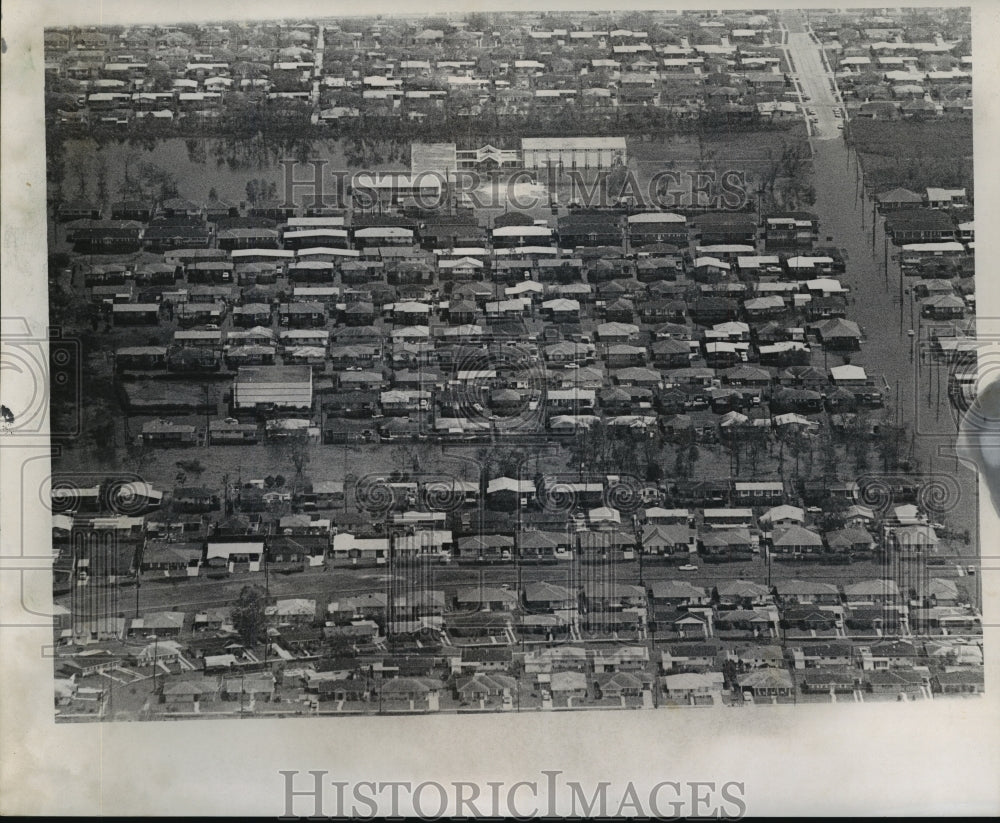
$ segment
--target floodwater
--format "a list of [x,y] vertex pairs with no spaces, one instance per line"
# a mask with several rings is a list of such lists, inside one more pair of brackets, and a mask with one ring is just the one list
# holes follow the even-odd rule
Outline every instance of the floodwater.
[[[911,286],[918,278],[902,277],[892,244],[885,245],[884,221],[877,213],[873,244],[872,201],[863,195],[855,156],[841,140],[813,141],[816,202],[814,209],[820,219],[821,240],[833,236],[832,244],[846,251],[847,273],[842,279],[853,291],[847,317],[858,321],[865,335],[861,351],[851,362],[862,366],[883,385],[889,407],[898,408],[901,418],[914,434],[911,440],[912,456],[946,497],[943,514],[931,517],[959,531],[967,528],[975,536],[978,522],[978,487],[974,471],[955,457],[958,429],[958,417],[947,396],[949,365],[934,361],[925,350],[928,335],[919,318],[919,303],[914,301]],[[870,474],[880,472],[880,459],[873,453]],[[888,276],[884,265],[888,256]]]
[[[265,143],[262,139],[236,140],[213,138],[171,138],[157,141],[152,145],[133,146],[127,142],[112,142],[95,149],[91,141],[71,140],[66,141],[66,160],[63,178],[64,199],[80,198],[79,182],[82,171],[85,181],[84,199],[97,199],[96,180],[98,166],[103,162],[107,170],[108,201],[120,200],[127,166],[131,177],[136,177],[142,163],[152,164],[175,178],[180,197],[199,203],[207,201],[210,190],[214,188],[219,198],[237,204],[247,200],[247,183],[251,180],[262,180],[275,185],[278,199],[284,196],[286,161],[296,164],[292,172],[297,181],[309,181],[314,175],[313,159],[322,162],[323,192],[332,197],[334,171],[356,171],[339,139],[319,140],[306,143]],[[375,170],[409,170],[409,154],[400,162],[383,161],[369,166]],[[299,186],[295,191],[295,199],[307,202],[312,196],[311,188]]]

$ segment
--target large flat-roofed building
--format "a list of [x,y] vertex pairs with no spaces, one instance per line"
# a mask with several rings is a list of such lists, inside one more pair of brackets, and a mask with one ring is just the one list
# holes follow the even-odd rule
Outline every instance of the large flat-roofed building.
[[563,137],[559,138],[522,138],[522,162],[525,169],[535,169],[561,165],[566,169],[578,168],[585,169],[610,168],[619,163],[624,164],[627,160],[626,142],[624,137]]
[[308,410],[312,409],[312,369],[308,366],[266,366],[262,367],[240,367],[233,385],[233,406],[235,410],[295,409]]

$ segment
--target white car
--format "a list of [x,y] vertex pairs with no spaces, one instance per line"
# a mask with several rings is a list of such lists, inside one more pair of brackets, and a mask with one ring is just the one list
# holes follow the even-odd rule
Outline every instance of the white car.
[[678,567],[679,570],[686,571],[695,571],[699,568],[692,564],[686,564]]

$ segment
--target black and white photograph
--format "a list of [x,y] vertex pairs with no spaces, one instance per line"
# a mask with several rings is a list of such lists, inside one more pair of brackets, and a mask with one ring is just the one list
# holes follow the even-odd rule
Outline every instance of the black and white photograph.
[[[990,413],[1000,301],[988,302],[992,248],[976,256],[976,206],[997,196],[986,169],[997,116],[977,103],[995,94],[996,64],[977,4],[862,7],[552,3],[397,6],[180,4],[83,4],[64,19],[53,2],[18,59],[37,79],[20,91],[33,165],[4,150],[4,224],[32,205],[32,234],[4,229],[3,407],[4,563],[5,636],[31,634],[32,686],[5,694],[5,716],[19,694],[38,703],[52,774],[95,756],[96,741],[150,741],[103,786],[37,802],[46,809],[155,811],[161,794],[135,780],[187,791],[168,764],[180,756],[199,782],[229,776],[229,795],[266,779],[240,772],[244,742],[204,760],[183,739],[251,740],[262,759],[306,739],[339,741],[340,755],[287,756],[267,772],[264,813],[339,817],[387,814],[674,816],[836,813],[816,792],[837,791],[850,813],[997,813],[995,736],[996,698],[986,673],[995,656],[996,500],[1000,500],[1000,414]],[[578,774],[532,754],[528,776],[452,767],[517,745],[521,735],[598,765]],[[775,797],[785,745],[809,753],[810,781],[827,769],[844,784]],[[344,771],[365,741],[407,747],[411,772]],[[604,737],[648,765],[646,775],[599,767]],[[4,745],[3,790],[29,767]],[[709,779],[679,766],[689,755],[719,766]],[[18,43],[4,36],[5,76]],[[893,791],[874,801],[881,770]],[[443,770],[421,781],[423,759]],[[213,813],[245,812],[220,800]]]

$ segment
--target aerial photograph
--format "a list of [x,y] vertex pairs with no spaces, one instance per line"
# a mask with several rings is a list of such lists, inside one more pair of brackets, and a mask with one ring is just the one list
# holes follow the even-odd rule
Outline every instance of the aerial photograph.
[[898,703],[975,698],[985,692],[977,473],[955,451],[956,435],[977,387],[971,16],[969,7],[425,13],[281,19],[268,19],[45,28],[44,61],[52,476],[38,492],[51,515],[54,605],[52,707],[57,723],[670,709],[764,716],[776,704]]

